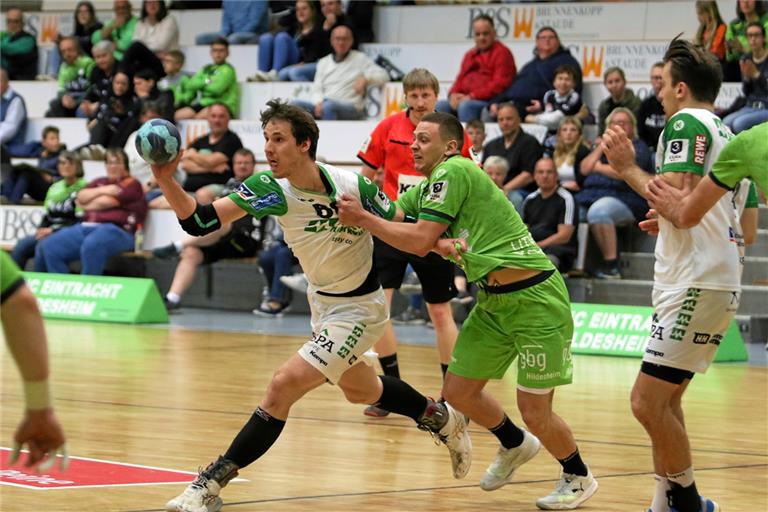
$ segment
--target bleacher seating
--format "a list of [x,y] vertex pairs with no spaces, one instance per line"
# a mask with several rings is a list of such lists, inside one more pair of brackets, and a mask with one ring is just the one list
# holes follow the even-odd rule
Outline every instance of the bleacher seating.
[[[697,26],[696,14],[688,1],[650,2],[479,4],[411,6],[378,6],[374,22],[377,42],[362,47],[370,56],[384,55],[405,73],[414,67],[427,67],[440,79],[441,97],[445,97],[457,72],[463,55],[472,44],[471,19],[482,12],[495,18],[499,38],[511,48],[519,70],[530,59],[534,45],[535,27],[553,25],[584,71],[583,101],[593,112],[608,93],[602,83],[602,73],[608,66],[619,65],[627,71],[628,85],[642,99],[649,93],[648,73],[653,62],[659,60],[669,39],[681,32],[685,38],[694,36]],[[230,46],[230,62],[236,67],[241,89],[241,117],[230,125],[262,163],[264,158],[259,112],[270,97],[308,99],[310,83],[250,83],[245,80],[256,71],[258,49],[256,45]],[[621,259],[624,281],[568,280],[572,298],[579,301],[649,305],[653,257],[649,241],[623,239]],[[398,108],[403,100],[401,84],[393,83],[368,90],[366,121],[320,122],[319,158],[352,170],[359,169],[356,151],[380,118]],[[202,273],[187,298],[194,305],[251,309],[260,298],[242,300],[245,291],[232,297],[227,287],[211,287],[217,279],[247,284],[247,290],[260,290],[263,283],[253,261],[223,261]],[[28,140],[38,140],[43,126],[50,124],[60,126],[62,140],[70,149],[88,142],[88,134],[82,119],[43,119],[49,100],[56,95],[56,81],[12,82],[12,87],[26,98],[29,120],[27,128]],[[746,286],[740,310],[744,326],[750,325],[749,317],[768,323],[764,311],[768,296],[768,209],[761,208],[758,241],[748,249],[743,281]],[[212,30],[220,25],[220,10],[172,10],[180,28],[180,42],[186,55],[185,69],[192,72],[210,62],[209,47],[194,45],[195,34]],[[43,0],[40,13],[26,12],[31,25],[38,30],[41,47],[51,47],[52,26],[69,34],[74,3],[66,6],[61,1]],[[148,250],[184,236],[172,212],[152,210],[146,223],[143,249]],[[32,229],[40,206],[12,207],[1,206],[2,244]],[[168,279],[172,264],[149,259],[134,267],[163,283]],[[740,94],[741,84],[731,83],[723,85],[715,106],[725,109]],[[208,130],[204,121],[181,122],[182,135],[186,143]],[[103,162],[84,162],[87,178],[103,175]],[[111,18],[111,0],[95,1],[100,20]],[[543,128],[524,124],[524,129],[543,140]],[[488,140],[500,135],[496,124],[486,125]],[[730,19],[732,8],[721,10]],[[595,134],[587,127],[586,134]]]

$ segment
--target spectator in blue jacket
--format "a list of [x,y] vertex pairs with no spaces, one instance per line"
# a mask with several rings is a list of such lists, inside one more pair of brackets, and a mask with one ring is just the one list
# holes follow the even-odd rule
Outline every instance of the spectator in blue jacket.
[[10,163],[10,156],[15,156],[21,151],[23,151],[27,120],[27,116],[25,102],[22,96],[15,92],[10,86],[8,73],[4,68],[0,68],[0,144],[2,148],[0,155],[3,159],[3,163]]
[[263,1],[222,0],[222,11],[221,30],[217,32],[205,33],[196,36],[196,45],[210,45],[217,37],[224,37],[232,44],[257,44],[261,34],[268,31],[268,23],[269,19],[268,2]]
[[505,102],[513,102],[523,117],[528,113],[535,113],[536,107],[533,101],[541,101],[547,91],[554,89],[554,80],[555,70],[561,66],[571,66],[575,71],[575,90],[580,94],[582,90],[582,71],[578,62],[562,44],[557,33],[554,28],[546,26],[537,30],[535,45],[534,58],[523,66],[518,72],[511,85],[497,97],[492,99],[488,111],[489,115],[483,116],[488,120],[495,118],[498,105]]

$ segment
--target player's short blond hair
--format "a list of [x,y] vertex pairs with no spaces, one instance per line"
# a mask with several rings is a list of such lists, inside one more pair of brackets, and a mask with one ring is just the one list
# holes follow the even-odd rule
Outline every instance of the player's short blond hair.
[[406,94],[413,89],[422,88],[432,89],[436,95],[439,95],[439,82],[436,76],[428,70],[424,68],[415,68],[405,75],[403,79],[403,89]]

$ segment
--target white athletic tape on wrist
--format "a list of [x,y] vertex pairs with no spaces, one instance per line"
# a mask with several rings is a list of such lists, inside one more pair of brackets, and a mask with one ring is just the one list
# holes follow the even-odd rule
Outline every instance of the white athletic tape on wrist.
[[26,407],[29,410],[43,410],[49,408],[51,405],[49,384],[47,380],[41,381],[25,381],[23,382]]

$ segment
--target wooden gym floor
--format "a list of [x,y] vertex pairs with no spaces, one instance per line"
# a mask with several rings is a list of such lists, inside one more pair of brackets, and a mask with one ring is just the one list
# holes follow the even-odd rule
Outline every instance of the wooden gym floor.
[[[70,455],[193,472],[223,452],[257,405],[273,370],[302,344],[304,337],[47,321],[56,409],[67,433]],[[223,491],[224,511],[528,511],[535,511],[534,499],[551,491],[559,465],[544,451],[518,471],[514,484],[489,493],[477,486],[498,445],[493,435],[470,424],[474,448],[474,465],[465,481],[452,479],[448,454],[405,418],[370,419],[362,415],[362,407],[346,403],[338,390],[326,384],[295,405],[282,437],[263,458],[241,472],[242,482],[233,482]],[[694,379],[684,403],[699,490],[718,501],[725,512],[768,511],[768,368],[720,363]],[[600,489],[583,510],[602,511],[644,511],[650,503],[653,481],[648,438],[631,415],[628,397],[639,363],[634,359],[576,356],[574,384],[557,391],[555,409],[570,423],[584,457],[599,480]],[[183,490],[184,485],[155,485],[39,491],[0,485],[0,511],[153,511],[162,510],[165,502]],[[434,348],[402,345],[399,352],[403,377],[423,393],[438,397],[440,380]],[[17,374],[7,350],[3,347],[0,420],[0,445],[9,446],[23,406]],[[513,421],[520,422],[515,406],[514,371],[488,388],[501,400]]]

